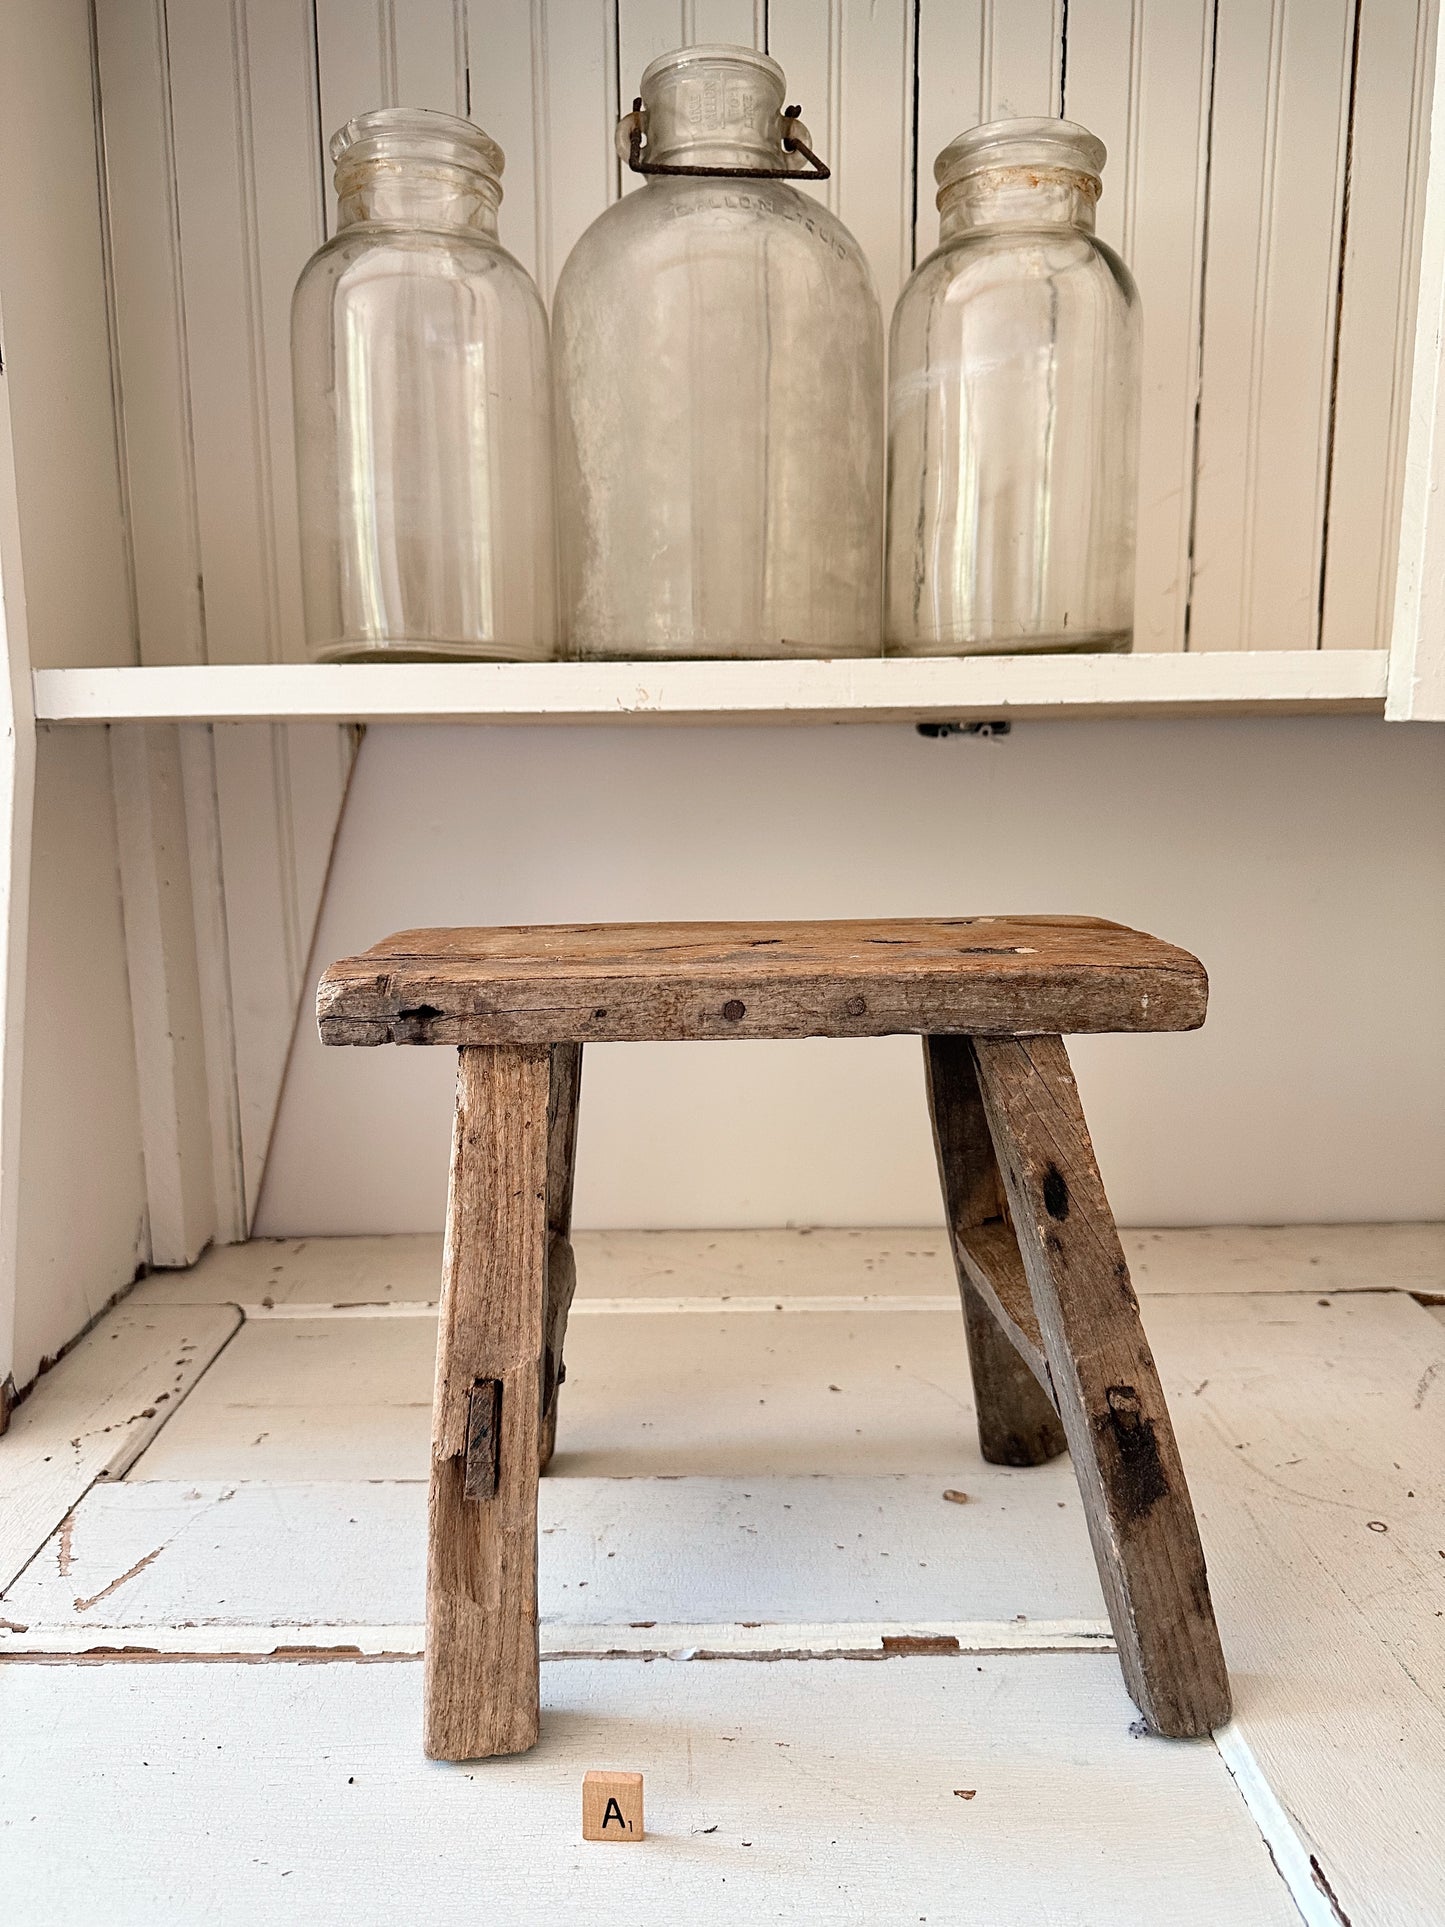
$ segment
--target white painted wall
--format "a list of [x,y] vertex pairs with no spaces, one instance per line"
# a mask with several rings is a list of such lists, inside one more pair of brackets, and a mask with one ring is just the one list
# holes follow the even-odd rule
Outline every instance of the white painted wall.
[[[401,927],[436,923],[1037,911],[1098,913],[1139,925],[1198,951],[1212,974],[1211,1019],[1197,1035],[1079,1040],[1074,1053],[1106,1180],[1121,1219],[1137,1224],[1405,1219],[1445,1215],[1445,745],[1432,728],[1343,719],[1020,724],[1005,741],[927,740],[904,728],[677,730],[374,729],[363,745],[318,934],[316,969]],[[916,1041],[593,1047],[585,1061],[577,1213],[581,1226],[915,1223],[938,1215]],[[293,1055],[257,1224],[267,1235],[432,1229],[443,1215],[453,1056],[444,1049],[323,1050],[306,1013]]]
[[127,979],[109,745],[104,731],[40,731],[37,751],[20,1140],[20,1213],[13,1371],[21,1387],[118,1292],[130,1285],[148,1252],[139,1106]]
[[[13,436],[16,519],[8,644],[42,666],[133,663],[136,653],[114,391],[87,0],[20,0],[6,10],[0,85],[0,283],[4,299],[4,361]],[[6,1184],[17,1182],[13,1319],[4,1309],[11,1292],[0,1284],[0,1380],[11,1371],[21,1388],[113,1293],[130,1282],[145,1251],[145,1204],[108,742],[103,731],[42,733],[36,745],[32,852],[19,832],[6,855],[28,874],[7,879],[12,917],[6,1079],[19,1068],[21,1116],[7,1115]],[[29,795],[13,797],[16,825],[29,818]],[[28,933],[20,919],[27,885],[30,893]]]

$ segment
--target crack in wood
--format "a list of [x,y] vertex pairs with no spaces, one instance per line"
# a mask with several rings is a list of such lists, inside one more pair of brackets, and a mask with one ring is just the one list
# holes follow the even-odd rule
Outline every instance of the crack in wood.
[[137,1561],[127,1570],[94,1595],[87,1598],[77,1598],[74,1603],[76,1612],[85,1612],[113,1594],[156,1560],[165,1549],[165,1544],[155,1548]]
[[1309,1863],[1313,1883],[1328,1903],[1341,1927],[1353,1927],[1350,1919],[1342,1907],[1316,1856],[1311,1853]]
[[1413,1408],[1418,1411],[1422,1408],[1426,1397],[1441,1368],[1440,1361],[1436,1360],[1428,1366],[1418,1382],[1413,1399]]

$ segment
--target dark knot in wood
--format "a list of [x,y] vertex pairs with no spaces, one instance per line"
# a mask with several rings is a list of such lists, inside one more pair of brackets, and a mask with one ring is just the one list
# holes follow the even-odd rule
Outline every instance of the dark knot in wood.
[[1054,1164],[1050,1164],[1044,1176],[1042,1190],[1045,1207],[1050,1217],[1060,1222],[1068,1217],[1070,1201],[1067,1183],[1063,1175]]
[[1142,1520],[1157,1502],[1169,1495],[1170,1487],[1157,1445],[1154,1421],[1144,1414],[1136,1389],[1129,1384],[1106,1387],[1105,1397],[1106,1409],[1097,1422],[1102,1439],[1113,1444],[1117,1466],[1115,1485],[1116,1498],[1124,1515]]

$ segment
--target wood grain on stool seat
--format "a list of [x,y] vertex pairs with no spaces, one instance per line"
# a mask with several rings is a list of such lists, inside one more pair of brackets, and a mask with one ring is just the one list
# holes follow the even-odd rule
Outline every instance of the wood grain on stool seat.
[[1185,1030],[1203,1023],[1208,981],[1199,960],[1179,948],[1113,922],[1081,917],[1003,916],[867,921],[566,925],[417,930],[398,933],[361,955],[332,965],[317,993],[320,1033],[325,1043],[451,1045],[875,1035],[898,1033],[996,1035]]

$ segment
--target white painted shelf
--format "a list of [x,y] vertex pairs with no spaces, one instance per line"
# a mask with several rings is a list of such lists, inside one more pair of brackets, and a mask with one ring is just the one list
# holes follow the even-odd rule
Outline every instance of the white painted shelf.
[[1011,717],[1136,716],[1342,712],[1383,713],[1387,675],[1387,651],[1293,650],[1046,657],[612,663],[327,665],[281,664],[47,669],[34,672],[35,718],[48,724],[198,721],[808,723],[942,721]]

